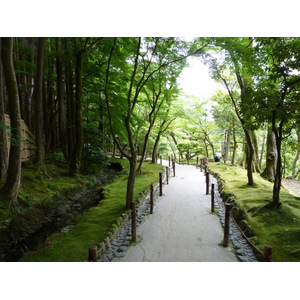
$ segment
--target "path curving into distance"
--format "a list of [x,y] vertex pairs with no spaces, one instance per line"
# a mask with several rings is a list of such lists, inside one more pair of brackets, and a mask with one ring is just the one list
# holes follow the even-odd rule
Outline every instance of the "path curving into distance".
[[[205,175],[193,166],[183,165],[176,165],[176,177],[170,177],[169,181],[169,185],[164,184],[163,189],[163,196],[158,199],[152,215],[147,215],[141,224],[137,227],[137,233],[141,240],[136,244],[128,248],[124,257],[120,258],[119,262],[237,262],[238,260],[230,247],[224,248],[222,242],[224,232],[218,216],[210,212],[211,195],[206,195]],[[167,167],[167,161],[163,162]]]

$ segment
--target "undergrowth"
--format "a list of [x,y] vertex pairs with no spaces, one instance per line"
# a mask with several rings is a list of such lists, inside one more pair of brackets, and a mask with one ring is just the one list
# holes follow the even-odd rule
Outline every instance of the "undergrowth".
[[[64,233],[62,232],[54,234],[48,238],[44,246],[36,252],[25,255],[20,261],[58,262],[78,262],[87,260],[88,250],[89,246],[98,245],[104,241],[108,233],[117,222],[117,219],[124,213],[128,211],[125,205],[128,165],[128,160],[116,160],[124,166],[123,175],[113,182],[105,187],[104,192],[104,199],[100,201],[98,205],[85,213],[75,218],[73,225],[69,227],[69,231]],[[158,175],[164,168],[160,165],[149,163],[145,163],[142,174],[137,174],[135,185],[135,201],[137,201],[141,193],[148,189],[151,183],[156,183],[158,179]]]
[[267,207],[267,204],[272,201],[272,194],[273,184],[267,181],[257,174],[254,174],[255,186],[247,186],[247,179],[246,170],[242,168],[223,164],[224,163],[209,163],[209,168],[215,172],[220,174],[222,179],[225,180],[225,192],[234,194],[239,207],[246,210],[246,222],[250,225],[252,230],[255,235],[253,239],[254,243],[263,251],[264,245],[271,245],[273,249],[273,257],[274,261],[289,262],[300,261],[300,252],[291,255],[289,252],[300,248],[300,197],[296,197],[282,187],[280,195],[282,204],[282,209],[272,209]]

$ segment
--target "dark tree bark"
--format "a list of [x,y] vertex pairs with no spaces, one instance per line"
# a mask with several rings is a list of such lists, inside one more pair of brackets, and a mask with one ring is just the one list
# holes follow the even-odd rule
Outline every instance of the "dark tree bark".
[[68,142],[67,140],[68,150],[68,160],[71,157],[73,148],[74,148],[75,132],[74,127],[75,129],[75,118],[74,120],[75,112],[75,105],[73,87],[73,74],[72,67],[71,54],[69,42],[68,40],[63,40],[64,42],[64,51],[67,53],[68,57],[66,60],[65,65],[66,90],[67,115],[67,136]]
[[83,64],[84,50],[79,50],[76,55],[76,68],[75,75],[76,83],[75,106],[75,142],[74,146],[70,160],[69,167],[69,172],[71,176],[78,176],[80,172],[82,152],[83,142],[83,138],[82,115],[82,74]]
[[36,151],[36,155],[37,171],[46,174],[45,159],[44,134],[43,109],[43,80],[44,58],[44,50],[45,38],[40,37],[42,38],[38,38],[37,67],[35,85],[34,95],[35,103],[35,131]]
[[[3,71],[2,62],[0,59],[0,126],[0,177],[1,181],[6,179],[8,164],[8,153],[7,148],[6,131],[4,127],[5,125],[5,87]],[[1,37],[0,39],[0,54],[1,52]]]
[[19,192],[21,179],[21,150],[22,146],[21,139],[21,119],[19,97],[17,84],[13,61],[13,38],[2,38],[1,55],[8,98],[8,106],[10,115],[11,127],[11,140],[7,178],[4,186],[1,190],[1,194],[8,200],[9,205],[13,206],[18,205],[17,197]]
[[65,118],[64,97],[63,76],[63,69],[61,53],[61,40],[60,38],[56,38],[56,46],[57,54],[56,59],[57,81],[57,96],[59,111],[59,129],[60,145],[66,161],[68,161],[67,144],[66,131]]
[[273,198],[271,204],[273,206],[279,209],[282,205],[280,202],[280,193],[282,178],[282,168],[281,147],[282,142],[283,126],[284,122],[282,119],[280,122],[278,128],[276,128],[276,113],[274,110],[273,112],[272,129],[274,133],[275,137],[278,158],[277,159],[276,170],[274,183],[273,188]]
[[237,141],[236,138],[235,128],[233,128],[233,152],[231,162],[232,165],[236,164],[235,163],[236,155],[236,151],[238,147]]
[[152,156],[152,163],[156,163],[157,161],[157,154],[158,154],[157,152],[160,139],[161,135],[161,132],[159,131],[156,137],[155,142],[153,147]]

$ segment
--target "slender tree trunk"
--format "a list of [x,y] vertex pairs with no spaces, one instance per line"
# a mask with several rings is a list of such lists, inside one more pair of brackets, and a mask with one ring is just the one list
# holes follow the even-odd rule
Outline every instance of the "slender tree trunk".
[[250,186],[254,185],[253,170],[253,165],[252,165],[254,154],[254,149],[252,143],[251,137],[249,131],[247,130],[243,130],[245,131],[245,135],[247,143],[248,152],[247,159],[247,169],[248,185]]
[[300,155],[300,129],[297,133],[298,139],[298,147],[297,152],[295,158],[293,162],[292,171],[292,179],[296,179],[296,169],[297,163],[299,159]]
[[59,110],[59,133],[61,148],[65,158],[68,162],[67,143],[66,133],[65,116],[64,99],[63,78],[62,58],[61,55],[61,40],[60,38],[56,38],[56,45],[57,55],[56,59],[57,79],[57,95]]
[[233,127],[233,141],[234,145],[233,146],[233,150],[231,164],[234,165],[235,163],[236,155],[236,151],[238,147],[237,141],[236,138],[235,130]]
[[137,173],[141,173],[142,172],[142,168],[145,160],[146,159],[146,155],[148,147],[148,143],[149,139],[154,123],[154,121],[151,121],[148,130],[144,138],[144,140],[142,152],[141,158],[137,171]]
[[274,133],[271,128],[268,129],[267,140],[266,159],[266,166],[264,170],[261,174],[262,177],[272,182],[274,182],[275,178],[277,159],[278,155],[277,154],[276,142]]
[[231,130],[229,130],[227,131],[226,142],[225,149],[224,160],[227,161],[229,156],[230,151],[231,139]]
[[275,137],[277,152],[278,157],[277,158],[276,171],[274,183],[273,188],[273,198],[271,204],[273,206],[276,208],[280,208],[281,207],[280,198],[280,193],[282,177],[282,162],[281,151],[282,137],[282,133],[284,121],[282,120],[281,120],[277,129],[275,124],[276,118],[276,113],[274,110],[273,114],[273,118],[272,129],[274,133]]
[[19,97],[17,84],[13,61],[13,38],[2,38],[1,55],[8,98],[8,106],[10,114],[11,128],[11,140],[7,178],[4,187],[2,188],[1,193],[8,201],[11,206],[18,205],[17,197],[19,192],[21,180],[21,151],[22,147],[21,136],[21,119]]
[[67,61],[65,66],[66,80],[66,87],[67,109],[67,134],[68,142],[67,140],[68,150],[68,156],[69,160],[72,154],[72,149],[74,148],[75,132],[74,134],[75,122],[74,118],[75,114],[75,107],[74,100],[73,85],[73,81],[72,68],[71,61]]
[[[157,152],[160,139],[161,135],[161,134],[160,130],[158,134],[157,134],[153,148],[152,155],[152,163],[156,163],[157,162],[156,157],[157,159]],[[174,157],[176,160],[175,154]]]
[[130,165],[130,169],[127,182],[126,201],[126,207],[129,208],[130,208],[131,204],[134,200],[134,186],[136,177],[136,173],[137,157],[135,154],[134,156],[129,158]]
[[75,142],[74,146],[70,160],[69,168],[69,172],[71,176],[78,176],[80,172],[82,152],[83,142],[83,138],[82,115],[82,75],[83,61],[84,51],[80,50],[76,55],[76,73],[75,71],[76,79],[76,90],[75,113]]
[[[8,155],[6,130],[3,126],[4,124],[5,126],[5,86],[3,73],[2,60],[0,60],[0,122],[2,126],[0,127],[0,180],[4,180],[6,179],[8,164]],[[0,56],[1,54],[1,37],[0,39]]]
[[36,150],[36,158],[37,168],[38,172],[46,173],[45,160],[44,134],[43,117],[43,79],[44,57],[44,48],[45,38],[38,38],[38,45],[37,66],[35,86],[34,96],[35,100],[35,128]]
[[260,156],[259,163],[260,170],[262,167],[262,163],[264,154],[265,146],[266,136],[265,132],[267,131],[267,123],[265,123],[263,136],[262,145]]

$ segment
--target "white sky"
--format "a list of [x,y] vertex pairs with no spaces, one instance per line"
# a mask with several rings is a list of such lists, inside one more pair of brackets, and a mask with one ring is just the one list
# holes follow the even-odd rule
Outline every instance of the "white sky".
[[210,76],[208,71],[208,67],[201,62],[199,58],[193,57],[189,57],[187,62],[191,65],[183,70],[178,82],[180,86],[186,94],[195,96],[201,99],[207,99],[213,94],[215,90],[223,88],[221,84],[215,82]]

